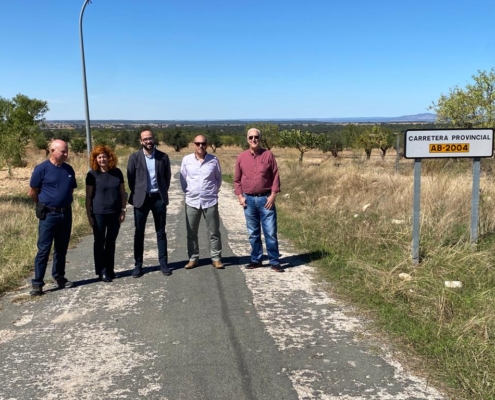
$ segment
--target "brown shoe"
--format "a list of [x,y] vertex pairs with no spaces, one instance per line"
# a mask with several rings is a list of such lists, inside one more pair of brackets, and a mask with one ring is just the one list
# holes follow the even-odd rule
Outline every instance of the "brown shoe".
[[217,269],[224,269],[224,267],[221,261],[222,260],[214,260],[212,263],[213,266]]
[[185,265],[185,269],[192,269],[198,266],[199,264],[198,265],[198,260],[191,260]]

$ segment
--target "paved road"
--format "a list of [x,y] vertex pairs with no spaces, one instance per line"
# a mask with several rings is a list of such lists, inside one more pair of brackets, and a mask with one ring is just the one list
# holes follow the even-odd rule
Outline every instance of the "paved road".
[[444,399],[442,395],[421,379],[410,374],[382,348],[366,344],[366,325],[346,312],[345,306],[335,301],[314,281],[312,267],[305,264],[305,255],[295,255],[285,241],[280,242],[284,260],[292,265],[281,275],[266,268],[250,271],[239,267],[248,260],[249,249],[242,211],[229,185],[222,187],[220,203],[225,270],[216,270],[209,263],[204,225],[202,221],[200,242],[202,255],[200,267],[192,270],[182,269],[187,260],[183,205],[177,177],[178,166],[174,164],[167,229],[172,276],[164,277],[159,270],[151,217],[146,236],[144,277],[132,279],[132,207],[121,229],[117,245],[117,270],[124,276],[111,283],[98,282],[93,278],[92,237],[87,237],[68,253],[68,278],[78,283],[74,289],[54,290],[35,300],[29,297],[27,286],[0,299],[0,400],[27,399],[209,399],[213,400],[234,399],[325,399]]

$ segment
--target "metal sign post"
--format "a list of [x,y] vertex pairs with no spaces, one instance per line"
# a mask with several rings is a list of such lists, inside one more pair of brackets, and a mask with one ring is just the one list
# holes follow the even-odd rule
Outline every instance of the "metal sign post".
[[478,237],[480,175],[480,158],[493,156],[494,133],[492,129],[461,129],[409,130],[405,131],[404,146],[404,157],[410,159],[415,159],[414,172],[413,217],[412,259],[414,264],[419,264],[420,260],[419,242],[420,238],[420,200],[421,178],[421,158],[473,158],[473,176],[470,234],[472,244],[476,244]]
[[471,227],[470,231],[471,243],[472,245],[476,244],[478,237],[478,231],[479,209],[480,185],[480,158],[476,157],[473,161],[473,175],[472,196],[471,219]]
[[420,239],[420,209],[421,175],[421,159],[415,159],[414,168],[413,211],[413,228],[412,251],[412,256],[413,264],[416,265],[420,263],[419,243]]

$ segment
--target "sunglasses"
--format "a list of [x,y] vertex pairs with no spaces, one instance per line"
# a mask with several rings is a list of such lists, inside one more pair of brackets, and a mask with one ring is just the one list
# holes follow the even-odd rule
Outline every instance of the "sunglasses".
[[205,142],[194,142],[195,145],[199,147],[200,146],[206,147],[205,146],[208,144]]
[[258,140],[259,138],[259,136],[249,136],[248,139],[251,140],[256,140],[254,139]]

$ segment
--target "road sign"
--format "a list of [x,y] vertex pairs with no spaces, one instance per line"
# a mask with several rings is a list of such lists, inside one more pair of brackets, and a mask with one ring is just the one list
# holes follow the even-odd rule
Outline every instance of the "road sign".
[[426,130],[416,129],[405,131],[404,152],[405,158],[441,158],[480,157],[491,157],[493,154],[493,146],[494,138],[493,129],[442,129]]

